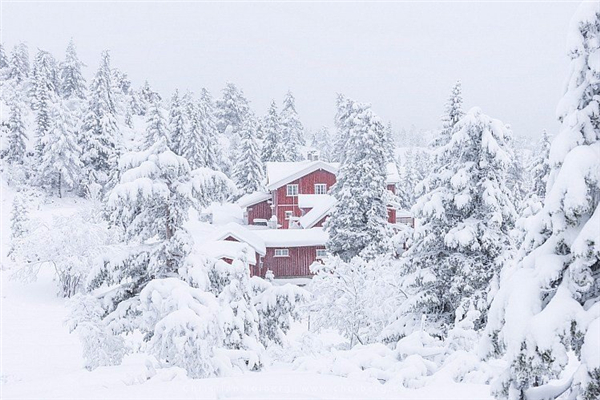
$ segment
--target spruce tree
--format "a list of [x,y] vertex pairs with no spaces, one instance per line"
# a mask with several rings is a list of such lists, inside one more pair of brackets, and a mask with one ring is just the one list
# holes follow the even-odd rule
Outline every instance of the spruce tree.
[[334,160],[333,151],[333,146],[330,133],[328,127],[321,127],[315,134],[312,141],[311,146],[318,150],[320,155],[320,159],[327,162],[331,162]]
[[62,97],[67,100],[75,98],[83,100],[85,97],[85,93],[86,89],[85,80],[82,75],[81,70],[84,65],[85,64],[78,59],[75,44],[71,38],[67,47],[65,60],[60,65],[60,77],[61,87],[60,92]]
[[9,58],[8,57],[5,50],[4,45],[0,44],[0,70],[3,70],[9,68],[10,66]]
[[26,153],[26,146],[28,138],[26,131],[24,118],[26,109],[26,105],[23,101],[19,91],[14,91],[13,95],[10,100],[9,107],[9,115],[7,137],[8,145],[6,151],[6,159],[8,163],[15,164],[17,163],[22,164],[24,161]]
[[445,107],[445,112],[442,117],[442,130],[432,143],[432,147],[438,147],[443,146],[448,143],[452,135],[454,127],[464,115],[462,108],[463,99],[462,98],[462,86],[460,81],[457,81],[453,87]]
[[262,157],[265,162],[277,162],[288,161],[287,156],[287,151],[282,134],[281,125],[275,101],[272,102],[267,114],[263,120],[262,128],[265,136],[264,139],[262,153]]
[[31,97],[32,107],[36,112],[36,155],[40,161],[44,151],[45,138],[50,128],[51,120],[50,116],[53,104],[56,100],[56,90],[53,77],[54,59],[48,51],[39,50],[36,55],[31,90]]
[[169,141],[171,149],[178,155],[182,155],[182,149],[181,149],[183,138],[187,135],[187,131],[189,127],[188,115],[186,111],[178,90],[176,89],[171,98],[169,110],[169,117],[168,124],[170,135],[170,139]]
[[[221,149],[218,140],[218,131],[215,114],[215,108],[212,97],[206,88],[202,88],[200,98],[197,106],[202,132],[201,136],[202,142],[201,146],[204,148],[204,160],[199,166],[210,168],[216,170],[220,169],[222,161]],[[245,123],[251,123],[248,119]]]
[[395,143],[393,137],[393,131],[391,122],[388,122],[385,129],[385,144],[386,158],[387,162],[396,162],[395,151]]
[[240,151],[238,161],[234,167],[234,178],[238,188],[242,195],[264,190],[264,166],[261,157],[259,143],[256,137],[255,130],[251,124],[246,124],[241,131],[241,138]]
[[338,201],[326,222],[325,227],[329,234],[327,248],[333,254],[347,261],[358,255],[366,259],[371,259],[377,256],[391,251],[390,233],[386,203],[386,179],[385,128],[381,122],[368,105],[353,102],[352,110],[346,122],[348,133],[348,142],[345,146],[346,152],[338,172],[337,181],[331,192]]
[[149,148],[162,139],[165,139],[168,145],[169,133],[167,123],[163,115],[160,103],[161,102],[157,101],[150,105],[147,115],[147,124],[145,142],[145,148]]
[[58,196],[62,198],[63,188],[65,186],[72,190],[79,182],[82,166],[80,159],[80,150],[75,136],[72,118],[70,117],[68,109],[63,102],[58,102],[53,106],[52,113],[52,122],[51,127],[44,141],[44,152],[42,156],[40,167],[40,178],[42,185],[57,189]]
[[549,135],[546,130],[544,130],[537,149],[535,155],[532,165],[530,167],[533,183],[533,191],[537,196],[542,202],[546,195],[546,187],[550,171],[549,156],[551,144]]
[[304,128],[298,117],[295,104],[295,99],[292,93],[288,91],[284,99],[283,106],[280,117],[280,122],[282,133],[282,139],[285,144],[286,154],[286,161],[298,161],[302,158],[300,152],[300,147],[305,144],[304,133]]
[[425,315],[427,331],[435,335],[444,335],[449,327],[469,309],[480,313],[474,326],[478,330],[486,320],[487,299],[489,287],[497,277],[511,243],[509,232],[513,225],[516,214],[510,192],[506,186],[506,178],[511,159],[507,144],[512,134],[502,123],[483,114],[479,108],[473,108],[456,125],[450,141],[436,151],[436,169],[420,184],[426,190],[412,209],[420,223],[415,235],[413,244],[404,255],[404,290],[409,296],[401,313],[407,326],[415,326]]
[[88,99],[88,104],[82,125],[82,134],[80,140],[80,145],[83,155],[82,160],[87,169],[103,173],[105,177],[109,174],[119,148],[120,138],[116,118],[116,110],[111,79],[110,57],[108,52],[104,51],[101,56],[101,62],[98,70],[90,86],[90,91]]
[[234,135],[238,135],[242,127],[251,116],[249,102],[245,97],[242,90],[238,89],[235,84],[228,82],[222,92],[222,98],[216,101],[216,121],[219,132],[228,136]]
[[25,43],[21,42],[13,48],[12,53],[11,51],[10,70],[9,77],[13,80],[18,84],[22,83],[26,79],[28,78],[30,70],[28,47]]
[[343,162],[343,158],[346,153],[346,146],[349,141],[349,118],[353,109],[353,101],[347,98],[342,94],[337,94],[336,107],[337,109],[335,117],[336,137],[335,137],[333,154],[336,162]]
[[[550,173],[543,207],[533,218],[515,266],[507,267],[503,274],[504,278],[491,306],[489,322],[486,330],[488,342],[484,350],[489,355],[502,356],[508,366],[492,384],[494,394],[501,399],[522,399],[541,392],[547,398],[563,398],[589,400],[600,398],[600,358],[597,353],[600,343],[600,250],[598,246],[598,228],[600,224],[600,128],[597,123],[600,118],[600,89],[597,78],[597,56],[600,49],[600,11],[595,3],[583,3],[572,20],[569,41],[570,73],[565,93],[558,106],[558,112],[561,128],[551,145],[549,155]],[[577,369],[572,375],[563,376],[568,364]],[[563,377],[567,378],[559,385],[550,380]]]

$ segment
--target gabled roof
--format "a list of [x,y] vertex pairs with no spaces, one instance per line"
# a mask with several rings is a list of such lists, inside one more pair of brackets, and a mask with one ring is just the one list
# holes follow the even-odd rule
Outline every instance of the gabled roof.
[[336,175],[340,164],[334,163],[329,163],[320,160],[316,161],[282,162],[266,162],[267,178],[267,190],[274,190],[288,183],[298,179],[320,169],[327,171]]
[[241,242],[244,242],[251,246],[257,253],[264,256],[266,253],[266,248],[264,240],[254,233],[259,231],[251,231],[238,224],[234,223],[229,223],[222,228],[214,238],[215,241],[223,240],[230,236]]
[[255,192],[253,193],[247,194],[243,196],[236,202],[241,208],[245,208],[262,202],[266,200],[271,200],[271,194],[264,192]]
[[[279,188],[288,183],[298,179],[320,169],[330,172],[337,175],[340,165],[339,163],[330,163],[319,160],[315,161],[310,161],[306,160],[297,162],[266,162],[267,178],[267,190],[274,190]],[[400,182],[400,176],[396,164],[391,162],[386,165],[386,184],[395,184]]]
[[[330,210],[336,202],[336,200],[333,196],[327,195],[299,195],[299,206],[302,208],[312,208],[308,212],[299,219],[299,224],[305,229],[311,228],[316,224],[324,217],[328,214]],[[312,207],[305,207],[301,204],[312,204]],[[307,196],[307,198],[302,201],[300,196]]]

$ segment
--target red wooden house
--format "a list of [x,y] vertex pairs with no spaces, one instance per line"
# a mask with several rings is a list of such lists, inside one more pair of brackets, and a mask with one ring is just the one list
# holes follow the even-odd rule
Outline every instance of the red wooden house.
[[[266,164],[267,175],[266,192],[258,192],[247,195],[238,200],[238,205],[245,210],[245,223],[250,229],[229,228],[220,238],[248,242],[256,252],[256,265],[252,267],[252,274],[264,276],[267,269],[273,271],[275,277],[294,277],[310,275],[309,267],[315,261],[325,256],[325,245],[327,241],[327,233],[323,231],[322,226],[336,200],[328,194],[330,189],[336,182],[336,175],[340,165],[317,160],[297,162],[272,162]],[[400,180],[396,165],[392,163],[387,166],[387,188],[395,194],[395,186]],[[398,206],[391,200],[388,209],[388,222],[396,224]],[[237,229],[237,235],[231,232]]]

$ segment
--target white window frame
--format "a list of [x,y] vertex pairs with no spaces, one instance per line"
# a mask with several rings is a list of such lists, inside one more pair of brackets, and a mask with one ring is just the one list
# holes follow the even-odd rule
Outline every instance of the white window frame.
[[286,193],[288,197],[293,197],[298,196],[298,192],[299,188],[298,189],[298,184],[288,184],[286,187]]
[[285,220],[291,220],[293,216],[293,211],[285,211]]
[[[327,184],[323,183],[317,183],[315,184],[314,185],[314,190],[315,194],[327,194]],[[319,190],[316,188],[320,188]],[[320,190],[322,187],[322,191]]]
[[[327,250],[325,249],[316,249],[316,255],[317,259],[322,259],[327,257],[328,255]],[[319,255],[320,251],[323,254]]]
[[289,249],[285,248],[274,249],[274,257],[289,257]]

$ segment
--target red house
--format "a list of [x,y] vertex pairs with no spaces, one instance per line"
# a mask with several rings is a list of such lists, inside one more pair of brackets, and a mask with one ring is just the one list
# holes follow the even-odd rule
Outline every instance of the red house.
[[[328,193],[335,182],[339,164],[315,160],[297,162],[272,162],[266,164],[267,176],[266,191],[253,193],[240,198],[237,203],[244,211],[244,222],[248,228],[228,226],[220,235],[218,240],[233,240],[247,243],[254,249],[256,260],[255,265],[250,267],[253,275],[265,276],[267,270],[273,271],[275,277],[303,277],[310,276],[309,268],[312,263],[326,255],[325,245],[328,238],[327,233],[321,228],[336,200]],[[395,164],[391,163],[387,167],[387,188],[394,195],[396,184],[400,181],[398,172]],[[391,197],[388,206],[388,222],[396,224],[398,206]]]

